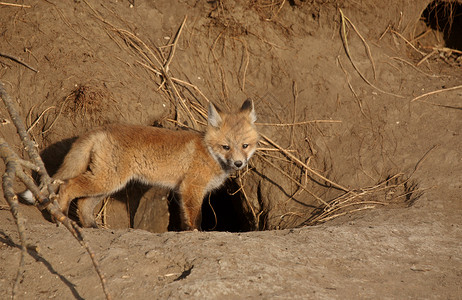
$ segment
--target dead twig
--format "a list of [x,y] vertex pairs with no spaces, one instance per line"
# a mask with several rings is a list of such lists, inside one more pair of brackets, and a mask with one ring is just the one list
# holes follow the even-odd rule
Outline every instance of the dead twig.
[[174,56],[178,41],[186,22],[187,18],[187,16],[185,16],[174,38],[173,42],[171,46],[171,50],[167,59],[164,65],[163,66],[164,71],[167,72],[169,71],[169,66]]
[[[242,73],[241,86],[242,91],[245,91],[245,86],[247,70],[250,62],[250,55],[247,44],[245,41],[246,40],[242,40],[236,37],[233,37],[233,38],[241,43],[244,50],[243,53],[243,57],[245,52],[245,61]],[[243,63],[242,61],[240,68],[238,69],[242,69],[242,65]],[[244,60],[244,58],[241,59]]]
[[342,123],[342,121],[340,120],[311,120],[309,121],[305,121],[290,123],[255,123],[256,126],[266,126],[285,127],[290,127],[304,125],[322,123]]
[[428,59],[435,54],[439,52],[437,50],[433,50],[433,51],[424,56],[416,65],[416,67],[417,67]]
[[418,49],[409,41],[401,34],[398,32],[394,30],[391,30],[392,34],[393,33],[405,41],[405,43],[409,45],[410,47],[423,56],[427,55],[426,54],[425,52],[421,51]]
[[26,132],[29,133],[38,123],[41,119],[47,112],[48,111],[51,109],[55,109],[57,107],[53,106],[50,106],[41,113],[32,124],[27,130]]
[[461,89],[462,87],[462,85],[458,85],[458,86],[451,87],[449,88],[441,89],[425,93],[412,99],[410,102],[413,102],[418,100],[424,97],[435,94],[443,92],[452,91],[452,90]]
[[[292,122],[292,123],[296,123],[296,109],[297,101],[299,94],[297,85],[296,81],[293,81],[292,86],[292,93],[294,101],[293,103]],[[290,140],[290,144],[288,145],[292,146],[294,141],[295,133],[295,128],[293,125],[291,128]]]
[[238,178],[239,182],[239,189],[238,191],[234,192],[236,193],[240,190],[241,191],[246,203],[252,214],[253,220],[256,228],[258,228],[258,225],[260,221],[259,218],[262,212],[260,209],[260,211],[257,215],[253,206],[250,202],[244,187],[243,177],[245,177],[239,174]]
[[340,56],[337,56],[337,60],[339,64],[340,67],[344,73],[347,81],[347,83],[357,102],[359,107],[362,114],[362,115],[366,117],[366,115],[363,109],[362,101],[361,100],[354,89],[351,83],[349,74],[343,66],[340,59]]
[[[0,82],[0,95],[7,109],[20,137],[25,149],[32,161],[32,163],[23,160],[12,150],[4,139],[0,137],[0,155],[6,166],[6,171],[3,177],[3,190],[18,228],[21,242],[22,255],[17,277],[12,290],[12,297],[15,298],[21,273],[25,252],[26,239],[23,221],[19,213],[18,201],[13,189],[14,178],[16,177],[21,180],[32,193],[37,200],[39,209],[46,209],[55,220],[63,224],[86,250],[89,255],[101,282],[102,287],[107,299],[112,299],[106,287],[106,281],[92,250],[84,238],[82,232],[76,223],[63,214],[58,205],[55,205],[56,193],[59,183],[52,180],[48,174],[35,146],[28,135],[25,126],[16,109],[11,99],[5,90],[2,82]],[[24,167],[33,168],[40,176],[40,180],[42,188],[37,187],[33,181],[23,170]]]
[[256,155],[258,156],[268,164],[278,170],[278,171],[289,179],[303,190],[305,191],[317,200],[322,204],[326,206],[330,206],[327,202],[318,196],[301,184],[286,172],[284,171],[279,167],[272,163],[262,155],[257,152]]
[[428,150],[426,152],[419,160],[416,164],[412,173],[409,177],[412,177],[419,168],[421,164],[425,161],[427,157],[432,151],[440,146],[439,144],[436,144],[433,146]]
[[[344,215],[360,211],[362,210],[375,208],[378,205],[386,206],[392,203],[391,201],[402,197],[407,197],[416,191],[416,188],[399,195],[394,195],[397,188],[401,187],[404,188],[410,179],[403,180],[399,181],[403,174],[402,173],[398,173],[379,183],[374,186],[364,188],[351,192],[345,193],[335,198],[329,202],[330,206],[323,209],[308,220],[303,223],[305,225],[313,225],[325,222]],[[374,200],[372,199],[378,195],[386,196],[382,201]],[[395,184],[395,180],[400,182]]]
[[13,284],[12,293],[12,299],[15,299],[17,292],[18,286],[23,272],[25,255],[27,250],[26,245],[26,237],[24,225],[24,220],[21,215],[19,211],[18,204],[18,200],[12,189],[13,183],[14,183],[15,171],[18,163],[11,159],[12,155],[4,150],[6,143],[3,138],[0,137],[0,157],[2,157],[5,162],[6,168],[4,175],[2,177],[2,186],[4,193],[5,198],[9,204],[10,210],[15,220],[19,235],[21,246],[21,253],[20,260],[16,277]]
[[415,70],[427,76],[432,77],[442,77],[444,76],[440,75],[429,74],[421,70],[414,65],[414,64],[399,57],[389,57],[395,60],[397,60],[406,64],[410,66]]
[[374,79],[376,79],[376,70],[374,61],[372,57],[371,51],[369,46],[364,38],[357,29],[356,27],[349,18],[342,14],[344,13],[340,10],[342,16],[352,27],[363,43],[363,44],[365,47],[367,55],[371,63],[372,68],[374,76]]
[[308,166],[299,159],[289,152],[284,149],[265,135],[261,134],[262,137],[272,145],[277,148],[285,155],[295,163],[301,167],[305,169],[319,178],[330,184],[330,185],[346,192],[350,192],[350,189],[347,188],[337,183],[336,183],[322,175]]
[[7,58],[26,67],[27,68],[37,73],[39,71],[34,68],[23,62],[17,58],[16,57],[1,53],[0,52],[0,56],[3,57]]
[[31,8],[31,6],[27,5],[23,5],[14,3],[0,2],[0,5],[9,6],[23,8]]
[[356,65],[356,64],[353,59],[350,51],[346,32],[346,20],[351,26],[352,22],[342,13],[344,12],[340,9],[339,9],[341,16],[341,37],[347,56],[349,59],[353,67],[360,77],[369,85],[380,92],[397,97],[401,98],[405,98],[403,96],[389,92],[383,90],[371,83],[362,73]]
[[[332,215],[327,216],[321,219],[317,220],[318,223],[323,223],[338,217],[356,212],[368,209],[372,209],[376,207],[375,205],[370,205],[366,206],[355,209],[340,213]],[[381,203],[379,203],[383,205],[385,204]]]
[[[197,129],[197,121],[185,103],[184,99],[180,94],[177,88],[173,82],[169,73],[170,64],[174,56],[178,41],[181,34],[186,23],[187,16],[185,16],[171,44],[171,49],[167,58],[165,62],[161,67],[161,71],[164,82],[162,82],[160,86],[163,86],[165,81],[172,91],[170,93],[174,99],[175,103],[175,107],[181,107],[186,113],[193,129]],[[179,118],[179,116],[176,117]]]

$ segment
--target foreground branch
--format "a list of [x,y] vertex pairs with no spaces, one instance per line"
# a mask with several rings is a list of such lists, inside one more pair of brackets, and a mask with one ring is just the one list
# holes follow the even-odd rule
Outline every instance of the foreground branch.
[[[4,195],[9,205],[17,226],[21,242],[21,256],[19,268],[12,291],[12,298],[15,298],[24,263],[24,258],[26,251],[26,239],[23,219],[20,215],[18,207],[18,201],[13,188],[14,179],[19,178],[33,194],[37,200],[39,209],[46,209],[51,216],[57,221],[63,224],[86,250],[90,257],[101,282],[103,290],[107,299],[111,299],[106,286],[106,281],[93,252],[88,244],[84,239],[81,229],[77,224],[62,213],[59,207],[54,200],[59,183],[52,180],[46,170],[43,162],[34,144],[29,137],[27,133],[24,125],[11,99],[5,90],[2,82],[0,82],[0,94],[21,139],[25,149],[33,163],[23,160],[13,151],[5,140],[0,137],[0,156],[4,161],[6,168],[5,174],[3,176],[3,187]],[[38,172],[40,176],[41,188],[39,188],[29,176],[24,171],[24,167],[33,169]]]
[[17,290],[18,284],[22,275],[24,266],[24,259],[26,251],[27,250],[25,241],[26,241],[25,231],[23,219],[20,215],[18,207],[18,200],[13,190],[13,185],[15,173],[15,169],[17,169],[17,162],[13,159],[11,154],[3,150],[5,146],[6,142],[0,137],[0,157],[2,157],[5,162],[6,168],[4,175],[2,177],[2,186],[4,193],[5,198],[9,204],[10,210],[16,222],[17,227],[21,244],[21,255],[18,269],[16,277],[13,284],[12,293],[12,297],[14,300]]

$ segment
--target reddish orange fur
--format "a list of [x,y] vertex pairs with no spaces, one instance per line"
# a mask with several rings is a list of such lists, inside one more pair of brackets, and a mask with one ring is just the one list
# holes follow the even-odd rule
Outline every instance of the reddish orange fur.
[[256,149],[258,137],[254,124],[255,114],[252,101],[247,100],[238,112],[233,114],[221,113],[211,104],[209,108],[209,126],[204,134],[190,131],[175,131],[147,126],[112,124],[95,129],[76,140],[60,168],[54,177],[64,181],[60,188],[58,202],[66,215],[72,199],[78,199],[79,217],[83,227],[96,227],[93,211],[96,205],[105,197],[123,188],[131,179],[154,185],[158,185],[177,190],[181,194],[183,227],[187,230],[200,229],[202,201],[207,193],[219,187],[232,171],[243,168]]

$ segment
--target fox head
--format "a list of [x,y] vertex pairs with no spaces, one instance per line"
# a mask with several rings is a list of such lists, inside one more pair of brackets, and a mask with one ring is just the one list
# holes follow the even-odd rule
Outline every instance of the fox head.
[[255,127],[256,116],[252,99],[248,99],[242,105],[238,112],[232,113],[226,113],[222,112],[211,103],[209,104],[208,115],[208,127],[205,136],[205,143],[210,153],[220,164],[225,170],[239,170],[246,166],[250,158],[256,150],[259,136]]

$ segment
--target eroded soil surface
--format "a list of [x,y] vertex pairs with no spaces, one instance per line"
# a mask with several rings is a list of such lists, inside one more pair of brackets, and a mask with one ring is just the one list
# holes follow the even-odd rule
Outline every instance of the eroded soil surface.
[[[112,1],[84,1],[19,1],[20,7],[0,5],[0,53],[15,56],[39,71],[35,72],[5,57],[0,57],[0,79],[16,102],[40,150],[47,150],[47,168],[55,170],[69,146],[50,148],[61,140],[70,139],[96,125],[116,121],[139,124],[171,126],[176,112],[170,97],[159,86],[162,80],[149,66],[146,57],[153,58],[140,41],[161,51],[166,60],[173,39],[182,21],[187,18],[169,67],[173,77],[189,83],[190,94],[184,87],[183,96],[205,102],[196,89],[225,109],[235,107],[248,97],[254,98],[261,132],[332,180],[352,189],[371,186],[394,174],[401,173],[416,186],[414,203],[380,203],[376,208],[349,212],[317,226],[300,226],[311,213],[301,191],[285,187],[294,183],[255,157],[253,177],[246,184],[249,199],[263,199],[259,208],[265,215],[264,231],[235,232],[220,223],[222,231],[156,233],[134,228],[123,203],[115,204],[104,229],[83,229],[85,237],[95,252],[113,299],[240,299],[244,298],[347,299],[403,299],[410,298],[461,299],[462,265],[462,112],[461,107],[462,89],[443,91],[411,101],[424,93],[459,86],[462,81],[460,57],[441,48],[424,60],[439,45],[436,30],[413,42],[415,50],[405,41],[426,30],[419,17],[431,1],[368,1],[364,4],[327,1],[236,2],[160,1]],[[21,204],[20,208],[27,230],[28,253],[18,289],[18,299],[104,299],[104,293],[87,253],[63,227],[46,221],[35,207]],[[0,299],[10,297],[20,258],[20,244],[16,226],[5,200],[0,198]],[[1,125],[1,134],[20,155],[24,154],[12,124]],[[356,26],[347,25],[347,39],[342,39],[342,14]],[[165,231],[169,217],[156,212],[163,223],[150,231]],[[264,125],[302,122],[312,120],[327,121],[300,126]],[[368,43],[374,62],[374,69],[365,47],[355,28]],[[360,77],[346,54],[345,41],[352,60],[369,83]],[[286,166],[286,172],[304,177],[297,168]],[[182,112],[178,121],[187,123],[189,114]],[[0,118],[10,118],[2,104]],[[268,182],[280,184],[280,189],[265,186]],[[329,192],[315,191],[329,199]]]

